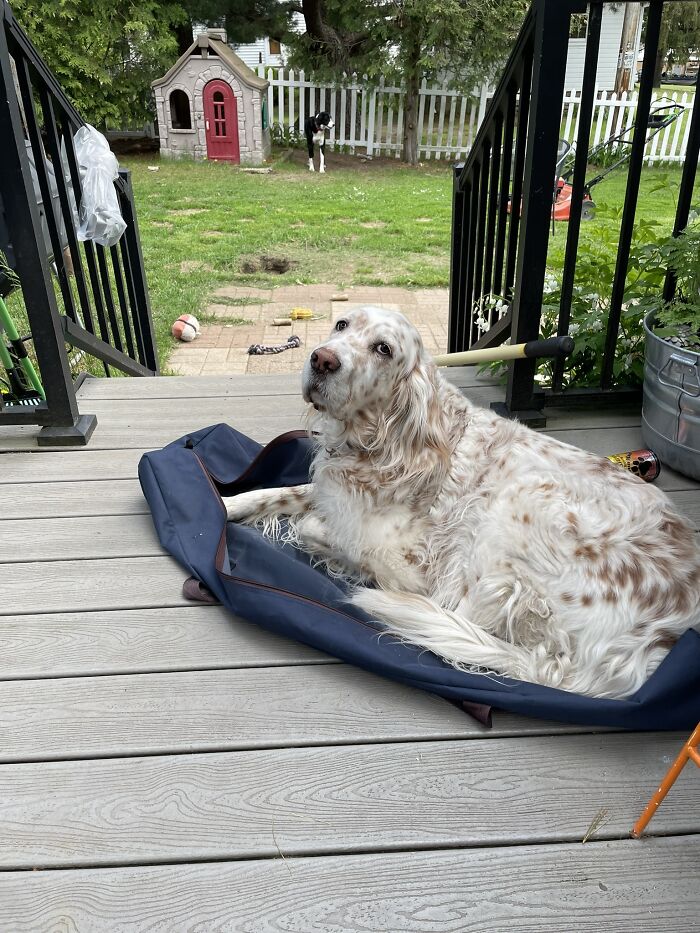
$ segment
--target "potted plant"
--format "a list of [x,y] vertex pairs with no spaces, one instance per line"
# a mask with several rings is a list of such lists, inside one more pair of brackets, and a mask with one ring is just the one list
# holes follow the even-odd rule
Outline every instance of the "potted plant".
[[[678,237],[670,237],[656,245],[657,258],[662,261],[675,281],[674,295],[670,301],[659,301],[645,314],[644,325],[646,334],[642,434],[645,445],[654,450],[664,464],[690,477],[700,480],[700,225],[695,215],[686,229]],[[648,309],[650,302],[648,298],[645,304]]]
[[[677,237],[659,234],[659,222],[643,218],[636,223],[630,254],[613,373],[613,385],[632,386],[644,383],[642,434],[645,443],[668,466],[700,481],[700,214],[693,212],[688,227]],[[576,342],[574,353],[564,361],[563,388],[599,385],[615,264],[618,232],[614,224],[600,227],[594,243],[589,243],[578,253],[575,284],[571,298],[569,332]],[[561,294],[560,274],[550,270],[545,283],[540,337],[547,338],[557,332]],[[494,316],[501,316],[503,299],[488,295],[480,311],[479,326],[485,332]],[[553,367],[552,360],[541,360],[536,379],[546,385],[551,383]],[[672,300],[665,301],[661,298],[668,271],[676,282]],[[597,216],[616,218],[611,210],[600,205]],[[485,366],[495,373],[503,371],[503,364],[497,363]]]

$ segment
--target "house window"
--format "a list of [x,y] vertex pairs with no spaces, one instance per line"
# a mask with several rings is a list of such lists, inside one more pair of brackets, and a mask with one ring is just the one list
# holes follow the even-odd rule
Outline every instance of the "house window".
[[185,91],[178,89],[172,91],[170,95],[170,104],[171,124],[173,129],[189,130],[192,128],[190,104],[189,98]]
[[281,44],[279,40],[270,38],[269,41],[269,51],[271,55],[281,55]]

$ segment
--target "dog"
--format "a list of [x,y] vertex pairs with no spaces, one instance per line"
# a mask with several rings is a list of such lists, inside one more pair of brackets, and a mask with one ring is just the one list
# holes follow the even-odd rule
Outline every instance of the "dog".
[[417,330],[398,312],[363,306],[338,320],[329,338],[312,352],[302,369],[303,397],[309,405],[309,428],[316,445],[309,485],[247,492],[224,500],[229,520],[260,525],[273,534],[281,516],[289,519],[287,535],[334,573],[352,580],[349,599],[399,638],[428,649],[460,669],[486,672],[597,697],[620,698],[634,693],[652,673],[681,634],[700,621],[700,553],[691,528],[663,492],[608,461],[475,406],[443,378],[425,350]]
[[304,122],[304,131],[306,139],[308,151],[308,166],[310,171],[314,172],[314,148],[317,144],[319,148],[319,173],[325,173],[325,160],[324,156],[325,144],[325,130],[333,128],[334,124],[333,120],[328,112],[322,111],[313,116],[307,117]]

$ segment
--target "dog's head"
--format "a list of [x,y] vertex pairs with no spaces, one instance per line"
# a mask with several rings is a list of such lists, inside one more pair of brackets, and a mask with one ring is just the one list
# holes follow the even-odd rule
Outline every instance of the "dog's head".
[[324,111],[323,111],[316,114],[314,118],[317,126],[321,129],[331,129],[334,127],[334,123],[329,113]]
[[328,339],[311,353],[304,366],[302,382],[304,399],[318,411],[342,424],[346,435],[366,449],[395,448],[395,457],[406,456],[417,447],[437,447],[439,428],[443,423],[438,397],[438,374],[415,327],[401,313],[367,305],[350,311],[337,321]]

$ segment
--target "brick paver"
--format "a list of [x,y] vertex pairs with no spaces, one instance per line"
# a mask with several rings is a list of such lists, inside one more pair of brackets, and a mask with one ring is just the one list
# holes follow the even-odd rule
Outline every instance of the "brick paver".
[[[331,284],[312,285],[287,285],[272,289],[243,286],[227,286],[215,292],[206,311],[218,321],[204,326],[200,335],[194,342],[178,344],[169,361],[170,370],[180,375],[285,373],[300,372],[307,354],[327,336],[333,322],[354,306],[370,304],[401,311],[418,329],[430,354],[445,353],[447,346],[448,289],[407,289],[395,287],[358,286],[342,290],[348,301],[332,301],[340,291]],[[279,345],[285,342],[292,333],[301,338],[302,346],[279,354],[252,356],[246,352],[251,344]],[[294,307],[311,308],[315,319],[294,321],[289,326],[275,326],[272,319],[287,317]],[[244,318],[247,324],[231,324],[233,318]],[[233,303],[242,299],[251,300],[250,304]]]

